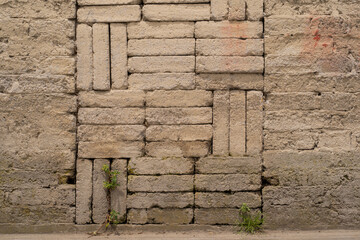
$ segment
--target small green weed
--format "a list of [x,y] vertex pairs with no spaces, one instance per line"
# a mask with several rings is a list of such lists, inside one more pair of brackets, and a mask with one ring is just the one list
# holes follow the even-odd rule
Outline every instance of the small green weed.
[[117,175],[121,174],[120,173],[120,172],[115,170],[111,171],[110,170],[109,166],[105,164],[104,166],[103,164],[102,170],[106,173],[108,180],[109,181],[104,181],[104,188],[109,190],[110,191],[116,188],[116,187],[120,185],[117,182]]
[[250,209],[244,202],[240,210],[239,215],[241,219],[240,220],[238,223],[238,225],[240,228],[239,232],[245,232],[253,234],[254,233],[260,230],[261,230],[262,226],[261,226],[264,222],[264,220],[261,215],[261,213],[260,211],[258,212],[254,215],[251,214]]

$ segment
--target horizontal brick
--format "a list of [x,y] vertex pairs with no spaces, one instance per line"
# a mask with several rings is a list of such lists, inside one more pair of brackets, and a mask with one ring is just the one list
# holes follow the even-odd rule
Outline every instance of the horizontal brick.
[[196,22],[195,27],[195,34],[196,38],[262,38],[263,30],[263,26],[262,22],[250,22],[246,21],[238,22],[226,22],[228,21],[217,22],[209,21],[211,22],[201,21],[200,22]]
[[212,108],[206,107],[202,107],[200,108],[147,108],[146,113],[146,119],[149,124],[201,124],[212,123]]
[[221,173],[226,174],[234,173],[247,174],[261,174],[261,157],[208,157],[199,159],[196,163],[196,172],[203,174],[217,174]]
[[129,89],[152,90],[167,90],[188,89],[195,89],[195,74],[191,73],[160,73],[158,74],[131,74],[129,77]]
[[134,73],[159,73],[171,72],[175,73],[184,72],[193,72],[195,65],[195,56],[155,56],[153,57],[133,57],[129,58],[128,62],[129,72]]
[[134,175],[147,175],[168,174],[192,174],[194,166],[193,167],[193,162],[191,159],[181,158],[154,158],[144,157],[142,158],[132,158],[129,162],[128,168],[129,174]]
[[211,209],[195,209],[195,223],[198,224],[204,224],[211,225],[215,224],[230,225],[235,225],[239,219],[239,209],[233,208],[215,208]]
[[78,119],[81,124],[143,124],[145,117],[145,110],[140,108],[80,108],[79,110]]
[[77,14],[77,18],[79,22],[129,22],[140,21],[141,10],[139,5],[134,5],[124,6],[118,5],[120,6],[88,6],[79,8]]
[[133,4],[140,4],[141,2],[141,0],[78,0],[78,3],[80,6],[85,5],[112,5]]
[[113,90],[108,92],[80,92],[78,100],[81,107],[143,107],[145,102],[145,93],[142,91],[117,90]]
[[264,69],[264,59],[261,57],[256,57],[248,56],[250,57],[227,56],[198,56],[196,63],[196,72],[203,73],[263,73]]
[[127,31],[128,29],[128,38],[131,39],[154,38],[190,38],[194,37],[194,22],[150,22],[140,21],[140,22],[128,24]]
[[172,125],[161,125],[159,126],[149,126],[146,130],[146,137],[147,141],[206,141],[206,140],[210,141],[212,137],[213,133],[212,126],[210,125],[178,125],[180,126]]
[[143,15],[145,20],[150,21],[193,21],[210,20],[210,6],[207,4],[189,4],[191,5],[183,4],[171,4],[157,5],[144,5],[143,10]]
[[213,192],[215,193],[195,192],[195,203],[196,207],[205,208],[241,208],[243,203],[245,203],[251,208],[261,208],[261,198],[260,193],[246,192],[227,193]]
[[195,39],[135,39],[128,41],[128,56],[161,56],[159,55],[165,56],[188,55],[194,55],[195,49]]
[[194,197],[193,193],[135,193],[127,196],[128,203],[127,206],[129,208],[147,209],[156,207],[163,208],[181,208],[192,207],[194,204]]
[[78,147],[78,157],[83,158],[126,158],[135,157],[143,155],[144,145],[146,145],[142,142],[133,142],[127,141],[129,142],[109,142],[111,143],[105,142],[79,142]]
[[225,73],[223,74],[198,74],[196,77],[196,85],[197,89],[216,90],[243,89],[241,90],[252,89],[256,89],[260,90],[263,89],[263,78],[262,74],[233,74]]
[[261,186],[261,174],[213,174],[209,175],[199,174],[195,174],[195,189],[198,191],[249,191],[260,190]]
[[212,92],[208,91],[198,90],[192,91],[160,91],[148,92],[146,96],[146,103],[147,107],[197,107],[212,106]]
[[130,224],[147,224],[145,223],[154,224],[188,224],[192,222],[193,216],[193,209],[162,209],[154,208],[152,209],[130,209],[128,215],[128,220]]
[[207,3],[211,1],[209,0],[144,0],[145,5],[146,4],[155,3],[162,3],[160,4],[165,3]]
[[237,39],[196,39],[196,54],[206,56],[263,56],[263,39],[249,39],[245,40]]
[[264,131],[264,150],[313,150],[316,146],[318,141],[319,131],[313,130],[297,130],[293,131],[282,132],[272,131]]
[[182,156],[187,157],[202,157],[208,155],[209,153],[210,142],[195,141],[187,142],[151,142],[146,145],[146,151],[147,155],[155,157],[167,157],[171,156],[182,157]]
[[145,136],[145,126],[141,125],[123,125],[119,126],[107,125],[98,126],[92,125],[78,125],[77,136],[79,141],[100,142],[107,142],[130,141],[142,141]]
[[190,175],[173,175],[151,176],[142,176],[128,175],[128,191],[133,192],[187,192],[185,191],[192,192],[193,190],[193,180],[194,176]]

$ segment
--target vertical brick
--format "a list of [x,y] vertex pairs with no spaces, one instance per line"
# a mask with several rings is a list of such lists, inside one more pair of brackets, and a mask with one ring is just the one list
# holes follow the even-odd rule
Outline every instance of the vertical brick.
[[228,14],[228,1],[222,0],[211,0],[211,20],[222,20],[227,18]]
[[87,159],[78,159],[76,169],[77,167],[76,184],[76,224],[85,224],[91,222],[91,208],[92,186],[92,161]]
[[228,19],[231,20],[245,20],[246,15],[245,14],[245,0],[229,0],[229,15]]
[[127,68],[127,29],[125,24],[110,24],[111,44],[111,73],[112,89],[127,89],[127,79],[128,75]]
[[245,154],[246,136],[246,131],[245,127],[246,121],[246,99],[244,91],[231,91],[230,94],[230,151],[230,156],[236,156]]
[[256,91],[249,91],[247,94],[247,122],[246,120],[247,128],[247,154],[253,155],[254,154],[258,154],[262,151],[263,125],[263,96],[262,92]]
[[93,60],[92,51],[93,53],[92,44],[92,28],[85,24],[79,24],[77,27],[77,88],[80,90],[89,90],[92,88],[93,70]]
[[93,25],[93,50],[94,54],[93,57],[94,71],[93,90],[110,90],[110,67],[109,44],[109,28],[108,24],[99,23]]
[[111,191],[111,209],[114,210],[119,213],[120,221],[124,222],[126,218],[126,210],[127,188],[127,160],[125,159],[114,159],[111,165],[111,171],[116,170],[120,172],[120,173],[117,177],[117,183],[120,185]]
[[230,123],[229,114],[229,110],[230,106],[229,101],[229,91],[215,91],[214,94],[213,118],[213,155],[229,155],[229,121]]
[[104,222],[109,209],[109,204],[107,196],[107,190],[104,188],[103,183],[106,179],[106,175],[102,170],[102,166],[105,164],[109,165],[110,164],[109,160],[105,159],[95,159],[94,161],[93,174],[93,222],[99,224],[103,223]]

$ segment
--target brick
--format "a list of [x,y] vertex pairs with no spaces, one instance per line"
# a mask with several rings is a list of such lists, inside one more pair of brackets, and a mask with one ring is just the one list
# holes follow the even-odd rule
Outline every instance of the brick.
[[229,130],[230,116],[229,114],[230,110],[229,95],[229,91],[215,91],[214,94],[213,120],[213,151],[212,151],[214,155],[229,155]]
[[257,154],[262,151],[263,137],[263,96],[262,92],[253,91],[249,91],[247,94],[247,134],[246,138],[247,142],[246,151],[247,149],[247,154]]
[[92,29],[90,26],[83,24],[79,24],[77,27],[77,34],[78,38],[77,43],[77,70],[78,68],[77,77],[77,89],[82,90],[89,90],[92,88],[93,70],[92,51],[93,53],[92,42]]
[[174,174],[193,174],[193,162],[191,159],[183,158],[154,158],[144,157],[142,158],[132,158],[129,162],[128,170],[131,175],[145,175]]
[[[39,70],[45,73],[56,75],[74,75],[75,71],[76,63],[75,58],[71,57],[67,57],[59,56],[57,57],[50,57],[46,59],[41,63],[42,65],[37,67]],[[23,64],[21,63],[19,62],[19,64]],[[35,60],[34,58],[33,61]]]
[[205,208],[241,208],[243,203],[245,203],[251,208],[261,208],[261,198],[260,193],[247,192],[225,193],[215,193],[195,192],[195,203],[196,207]]
[[188,4],[190,5],[184,4],[166,4],[162,5],[144,5],[143,10],[143,15],[145,20],[150,21],[193,21],[210,20],[210,6],[207,4]]
[[76,224],[85,224],[91,222],[91,217],[92,211],[91,207],[92,195],[92,161],[85,159],[78,159],[76,169],[77,169],[76,182]]
[[261,157],[207,157],[205,158],[200,158],[196,163],[196,172],[203,174],[261,174]]
[[332,151],[336,150],[343,151],[345,150],[350,151],[355,150],[355,144],[352,144],[351,139],[352,132],[348,130],[334,130],[336,131],[330,130],[324,130],[320,135],[318,139],[318,142],[317,147],[320,149],[328,150]]
[[157,207],[162,208],[183,208],[190,207],[194,205],[194,197],[193,193],[135,193],[128,196],[128,208],[135,208],[142,209],[146,208],[147,209]]
[[211,191],[209,192],[217,191],[233,191],[231,192],[238,191],[249,191],[260,190],[261,186],[261,174],[211,174],[213,175],[195,174],[195,189],[198,191]]
[[227,19],[228,13],[228,1],[218,0],[211,0],[211,20],[222,20]]
[[129,6],[119,5],[117,6],[88,6],[79,8],[77,14],[77,18],[79,22],[88,22],[92,23],[99,22],[131,22],[140,21],[141,10],[139,5],[131,5]]
[[196,63],[196,72],[201,73],[263,73],[264,69],[264,59],[261,57],[255,57],[251,56],[247,57],[231,56],[198,56]]
[[152,176],[142,176],[128,175],[128,191],[133,192],[193,192],[193,180],[194,176],[190,175],[174,175]]
[[209,21],[211,22],[205,21],[199,21],[201,22],[196,22],[195,27],[195,37],[198,38],[262,38],[263,28],[263,24],[260,22],[250,22],[246,21],[236,22],[231,22],[223,21],[219,22]]
[[145,94],[143,91],[121,90],[113,90],[108,92],[95,92],[97,91],[89,92],[80,92],[78,102],[79,100],[79,106],[84,107],[97,107],[101,108],[118,107],[143,107],[145,104]]
[[109,160],[103,159],[95,159],[94,161],[93,172],[93,185],[92,208],[92,218],[94,223],[101,224],[104,222],[108,213],[109,207],[109,203],[107,195],[107,190],[104,188],[103,183],[106,179],[106,175],[102,169],[103,165],[105,165],[105,164],[109,166],[110,162]]
[[246,95],[245,91],[239,91],[233,90],[235,91],[230,91],[230,117],[229,150],[231,156],[235,156],[244,155],[246,152]]
[[78,147],[79,152],[78,153],[78,157],[83,158],[125,158],[143,156],[144,142],[135,142],[125,141],[123,142],[79,142]]
[[238,219],[239,221],[239,210],[235,208],[214,208],[212,209],[195,209],[195,223],[198,224],[205,224],[209,225],[218,224],[235,225],[237,221]]
[[125,24],[110,24],[111,50],[111,78],[112,86],[111,84],[112,89],[126,89],[128,84],[127,81],[128,76],[127,67],[127,32]]
[[81,6],[86,5],[112,5],[133,4],[140,4],[141,2],[141,0],[78,0],[78,4]]
[[125,159],[114,159],[111,164],[111,171],[115,171],[113,170],[119,171],[120,174],[117,175],[117,182],[118,186],[115,189],[111,190],[110,196],[111,204],[110,202],[111,210],[114,210],[119,213],[119,222],[125,222],[126,218],[127,208],[127,160]]
[[234,21],[245,20],[246,16],[246,11],[245,11],[247,4],[246,6],[245,0],[229,0],[228,5],[229,3],[229,10],[228,19]]
[[167,3],[207,3],[211,1],[209,0],[144,0],[145,5],[146,4],[157,3],[162,3],[160,4]]
[[304,131],[300,130],[296,131],[286,132],[266,131],[265,129],[264,134],[264,150],[313,150],[316,146],[318,141],[319,131],[304,130]]
[[147,108],[146,113],[146,119],[149,124],[203,124],[212,123],[212,108],[206,107],[197,108]]
[[77,136],[79,141],[90,142],[108,142],[131,141],[142,141],[145,136],[145,126],[141,125],[123,125],[119,126],[105,125],[98,126],[90,125],[78,125]]
[[128,24],[128,39],[157,38],[194,38],[194,22],[150,22],[140,21],[140,22]]
[[106,24],[93,24],[93,64],[94,68],[93,89],[96,90],[110,90],[110,72],[109,39],[109,26]]
[[162,209],[155,208],[151,209],[140,209],[142,210],[133,209],[129,210],[129,224],[143,224],[147,223],[152,224],[188,224],[192,222],[193,216],[193,209]]
[[248,39],[244,40],[238,39],[196,39],[196,51],[197,55],[206,56],[263,56],[263,40],[259,39]]
[[129,77],[129,89],[152,90],[167,90],[188,89],[195,89],[195,73],[160,73],[158,74],[131,74]]
[[168,125],[166,126],[163,125],[159,126],[149,126],[146,130],[146,137],[147,141],[211,141],[212,135],[213,130],[211,125],[177,125],[179,126],[173,125]]
[[128,56],[164,56],[187,55],[194,55],[195,49],[195,39],[132,39],[134,40],[129,40],[128,45]]
[[222,90],[239,89],[244,90],[249,89],[253,90],[254,89],[262,90],[264,85],[263,76],[260,74],[231,74],[225,73],[223,74],[198,74],[196,77],[196,85],[197,89],[216,90]]
[[294,94],[284,93],[272,93],[268,95],[267,96],[267,97],[265,105],[265,109],[268,110],[272,111],[277,110],[286,110],[284,109],[293,110],[311,110],[320,109],[321,107],[321,97],[316,93],[298,93]]
[[196,141],[191,141],[187,142],[151,142],[146,145],[146,151],[147,155],[155,157],[168,157],[172,156],[181,157],[181,156],[188,157],[202,157],[208,155],[209,153],[210,142]]
[[145,117],[145,110],[140,108],[80,108],[79,110],[78,119],[81,124],[143,124]]
[[152,57],[133,57],[129,58],[128,62],[129,66],[129,72],[134,73],[164,73],[169,72],[174,73],[185,72],[183,73],[190,72],[194,72],[195,62],[195,56],[154,56]]
[[161,90],[159,91],[148,92],[146,96],[146,105],[149,107],[204,107],[212,105],[212,92],[208,91],[199,90],[189,91],[180,91],[182,90],[174,91],[165,91]]
[[257,21],[262,19],[263,18],[264,6],[264,1],[262,0],[246,0],[246,6],[247,6],[246,10],[246,14],[247,20],[253,21]]

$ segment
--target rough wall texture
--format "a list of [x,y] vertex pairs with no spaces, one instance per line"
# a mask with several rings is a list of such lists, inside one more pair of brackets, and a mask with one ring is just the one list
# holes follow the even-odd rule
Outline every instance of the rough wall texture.
[[[360,117],[359,66],[360,56],[360,2],[335,0],[317,1],[252,0],[86,0],[20,1],[16,0],[0,0],[0,115],[0,155],[0,223],[75,223],[79,224],[102,223],[109,208],[120,212],[124,223],[133,224],[234,224],[242,202],[265,213],[267,228],[358,228],[360,221]],[[103,187],[104,175],[101,169],[103,163],[120,172],[118,188],[108,197]]]

